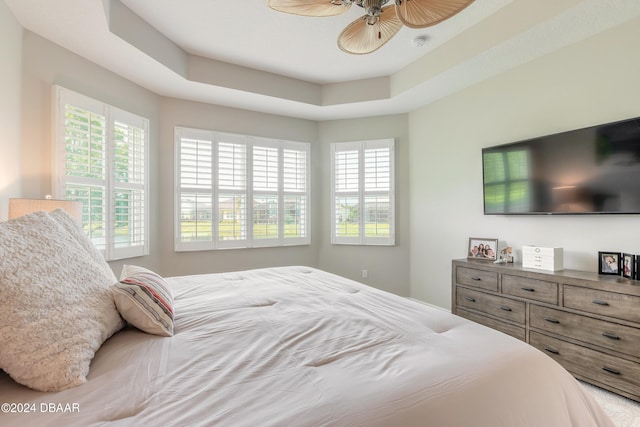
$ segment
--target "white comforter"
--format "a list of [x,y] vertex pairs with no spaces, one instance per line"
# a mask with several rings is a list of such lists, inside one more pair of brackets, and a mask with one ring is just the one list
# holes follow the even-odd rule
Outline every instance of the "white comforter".
[[1,407],[22,412],[0,412],[1,426],[235,426],[453,426],[493,427],[614,426],[576,380],[550,358],[523,342],[450,314],[308,267],[286,267],[220,274],[188,276],[166,279],[173,286],[176,308],[176,335],[171,338],[155,337],[132,329],[121,331],[104,344],[93,361],[87,384],[57,393],[34,392],[13,382],[7,375],[0,374],[0,403],[10,403]]

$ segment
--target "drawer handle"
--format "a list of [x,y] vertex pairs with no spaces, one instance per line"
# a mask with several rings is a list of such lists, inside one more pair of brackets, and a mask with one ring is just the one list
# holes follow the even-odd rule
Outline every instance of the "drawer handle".
[[530,287],[522,287],[521,289],[528,292],[535,292],[535,289]]
[[558,320],[553,318],[545,317],[544,320],[551,323],[558,324],[561,322],[559,321]]
[[550,353],[558,355],[559,353],[560,355],[559,351],[548,347],[545,347],[544,350]]
[[620,371],[616,369],[605,366],[601,368],[603,369],[603,370],[612,374],[616,375],[620,375]]
[[475,281],[482,281],[482,278],[477,276],[472,276],[471,279]]
[[510,312],[513,310],[510,307],[506,306],[501,306],[501,308],[500,306],[501,310]]
[[601,334],[603,336],[610,339],[616,340],[620,340],[620,337],[614,334],[609,333],[605,332]]
[[605,306],[609,306],[609,303],[605,301],[599,300],[593,300],[592,303],[598,305]]
[[469,296],[465,297],[465,300],[472,302],[476,302],[476,299],[471,297],[467,297]]

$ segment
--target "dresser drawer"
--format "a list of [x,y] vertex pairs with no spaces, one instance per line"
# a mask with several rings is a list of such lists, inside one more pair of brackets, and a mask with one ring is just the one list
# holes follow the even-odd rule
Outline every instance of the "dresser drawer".
[[494,272],[485,271],[471,268],[461,267],[456,268],[456,279],[457,283],[497,292],[498,288],[498,274]]
[[458,306],[482,312],[502,319],[511,321],[520,324],[524,326],[525,318],[525,303],[521,301],[517,301],[504,297],[489,294],[462,287],[457,287],[457,299],[456,303]]
[[505,294],[556,305],[558,304],[558,283],[503,274],[502,277],[502,292]]
[[567,307],[592,313],[636,322],[640,322],[640,296],[622,294],[568,285],[564,285],[564,306]]
[[531,331],[530,336],[530,344],[544,352],[558,362],[574,375],[584,377],[607,385],[635,396],[640,396],[640,364],[625,360],[577,345],[566,342]]
[[587,316],[564,312],[563,311],[531,304],[530,309],[530,317],[529,321],[530,327],[546,331],[588,343],[640,358],[640,329],[592,318]]
[[515,325],[491,318],[460,308],[457,310],[457,314],[463,317],[488,327],[504,333],[523,341],[525,341],[526,337],[525,328],[516,326]]

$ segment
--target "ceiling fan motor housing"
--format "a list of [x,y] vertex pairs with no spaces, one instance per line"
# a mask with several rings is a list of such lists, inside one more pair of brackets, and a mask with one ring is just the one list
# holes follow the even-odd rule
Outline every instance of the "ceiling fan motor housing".
[[379,17],[382,11],[382,7],[390,0],[356,0],[356,4],[366,10],[367,15],[365,16],[365,20],[368,25],[375,25],[379,21]]
[[368,14],[372,14],[376,12],[376,10],[378,14],[382,8],[385,4],[389,2],[389,0],[352,0],[354,1],[347,0],[343,0],[343,2],[354,3],[361,7],[362,7],[366,10]]

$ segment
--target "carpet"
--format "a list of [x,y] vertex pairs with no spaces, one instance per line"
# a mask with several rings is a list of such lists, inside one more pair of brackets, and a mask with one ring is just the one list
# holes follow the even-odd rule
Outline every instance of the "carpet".
[[581,382],[584,387],[590,392],[615,423],[617,427],[640,427],[640,403],[626,398],[589,384]]

